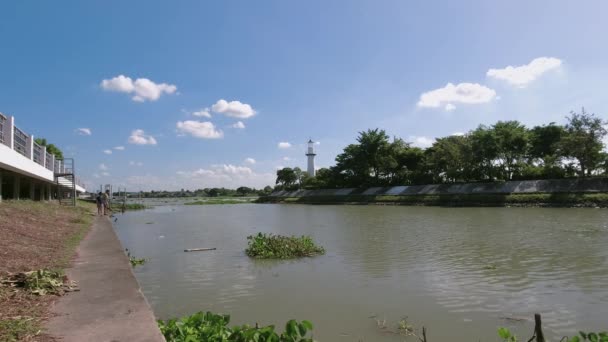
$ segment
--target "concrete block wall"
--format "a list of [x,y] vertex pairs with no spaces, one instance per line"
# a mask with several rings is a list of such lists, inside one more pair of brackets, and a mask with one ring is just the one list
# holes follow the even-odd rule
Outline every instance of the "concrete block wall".
[[365,189],[355,189],[351,188],[339,189],[304,190],[288,191],[278,191],[274,192],[269,196],[278,197],[334,196],[345,196],[355,194],[374,196],[381,195],[403,196],[414,195],[434,195],[457,194],[506,194],[529,193],[561,193],[570,192],[581,193],[608,192],[608,178],[577,178],[575,179],[539,180],[513,181],[486,183],[441,184],[383,187],[373,187]]

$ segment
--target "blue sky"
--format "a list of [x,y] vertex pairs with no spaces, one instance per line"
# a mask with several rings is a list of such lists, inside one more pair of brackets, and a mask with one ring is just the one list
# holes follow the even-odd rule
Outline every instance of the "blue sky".
[[[131,190],[197,188],[216,186],[261,186],[273,183],[277,166],[305,166],[304,143],[310,138],[319,141],[317,166],[330,166],[343,147],[354,141],[358,131],[378,127],[423,147],[438,137],[467,131],[477,126],[515,118],[528,125],[563,121],[566,114],[583,106],[604,118],[607,114],[608,47],[606,43],[608,2],[602,1],[322,1],[273,1],[7,1],[0,4],[0,112],[15,116],[17,125],[28,133],[47,138],[75,157],[80,175],[93,188],[106,183],[125,186]],[[281,142],[291,143],[290,148],[278,148]],[[90,129],[90,136],[78,128]]]

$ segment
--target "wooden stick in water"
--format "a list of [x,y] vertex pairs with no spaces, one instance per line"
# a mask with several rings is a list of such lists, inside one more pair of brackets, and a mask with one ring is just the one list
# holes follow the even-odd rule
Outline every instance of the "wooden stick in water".
[[184,252],[188,252],[203,251],[207,251],[216,250],[216,248],[196,248],[192,249],[185,249]]

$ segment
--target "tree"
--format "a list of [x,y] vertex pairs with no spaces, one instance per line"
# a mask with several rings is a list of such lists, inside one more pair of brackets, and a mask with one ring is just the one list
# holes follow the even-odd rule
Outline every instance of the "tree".
[[557,125],[553,122],[547,125],[533,127],[529,132],[529,138],[528,163],[523,174],[524,178],[561,178],[565,176],[565,171],[561,164],[563,154],[561,141],[565,134],[565,130],[563,126]]
[[236,191],[237,195],[242,196],[246,196],[246,195],[254,192],[251,188],[243,186],[242,186],[236,189]]
[[588,114],[583,107],[581,113],[571,112],[569,117],[567,117],[568,122],[565,127],[566,133],[562,139],[562,145],[565,156],[575,158],[578,163],[580,176],[585,177],[591,175],[593,171],[597,169],[602,160],[602,150],[604,147],[602,140],[606,135],[607,131],[605,127],[606,123],[594,114]]
[[343,152],[336,157],[336,163],[335,170],[341,177],[346,186],[354,186],[377,185],[385,183],[387,164],[391,162],[389,137],[384,130],[377,129],[371,130],[371,129],[364,132],[359,132],[359,136],[357,139],[358,144],[351,144],[346,147]]
[[528,143],[528,132],[525,126],[517,121],[499,121],[492,126],[496,144],[496,156],[502,169],[503,179],[508,180],[512,179],[514,175],[518,175],[521,171],[527,151]]
[[63,155],[62,151],[53,144],[48,144],[46,139],[42,138],[36,138],[34,139],[36,143],[37,144],[41,146],[46,146],[46,148],[47,152],[55,156],[56,159],[63,160]]
[[450,182],[467,181],[472,179],[471,175],[473,167],[472,163],[473,161],[471,141],[468,136],[449,136],[442,138],[436,139],[435,143],[429,148],[425,152],[428,167],[433,176],[435,182]]
[[493,130],[481,124],[479,127],[470,133],[469,137],[471,140],[471,146],[474,166],[473,175],[474,179],[481,180],[494,180],[494,162],[498,155],[498,146],[496,137]]
[[285,167],[285,168],[278,170],[277,171],[277,176],[275,184],[281,184],[284,189],[288,189],[292,187],[296,182],[297,180],[297,176],[293,169],[289,168],[290,167]]
[[295,167],[294,169],[293,167],[293,172],[295,173],[296,181],[298,188],[302,188],[304,183],[304,180],[308,177],[308,173],[307,172],[303,172],[299,167]]

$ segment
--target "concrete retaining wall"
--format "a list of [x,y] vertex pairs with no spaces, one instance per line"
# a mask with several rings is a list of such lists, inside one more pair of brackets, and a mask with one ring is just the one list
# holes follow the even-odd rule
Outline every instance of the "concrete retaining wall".
[[275,191],[269,196],[274,197],[299,197],[322,196],[345,196],[354,194],[371,195],[375,196],[382,195],[402,196],[413,195],[471,194],[506,194],[529,193],[591,193],[608,192],[608,178],[577,178],[575,179],[541,180],[515,181],[483,183],[445,184],[425,185],[382,187],[375,187],[364,189],[347,188],[341,189],[300,190],[292,191]]

